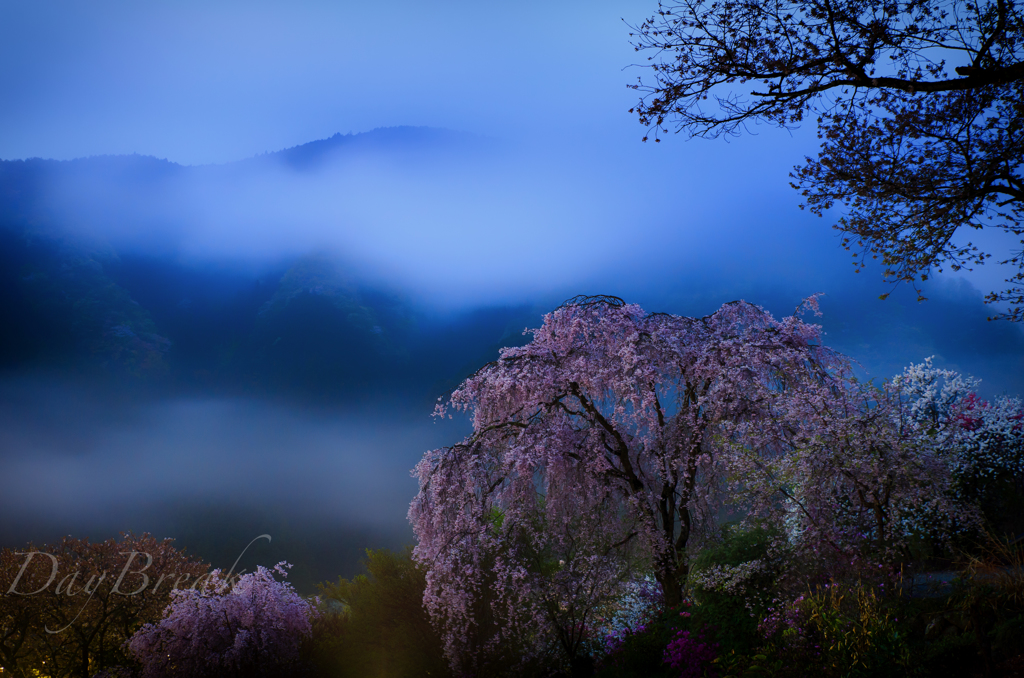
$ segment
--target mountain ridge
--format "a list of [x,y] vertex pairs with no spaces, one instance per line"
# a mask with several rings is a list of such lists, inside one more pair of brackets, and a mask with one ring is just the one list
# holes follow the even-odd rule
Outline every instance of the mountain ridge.
[[387,127],[379,127],[363,132],[336,133],[328,137],[313,140],[292,146],[218,163],[185,164],[166,158],[137,152],[120,154],[103,153],[66,159],[57,159],[34,156],[23,158],[0,159],[0,167],[5,163],[55,163],[66,165],[77,163],[103,162],[115,159],[150,160],[183,168],[199,168],[222,167],[264,160],[268,158],[282,158],[289,162],[312,155],[316,152],[330,153],[347,146],[357,146],[376,142],[380,144],[425,144],[441,141],[463,143],[482,142],[484,138],[465,132],[444,128],[425,126],[398,125]]

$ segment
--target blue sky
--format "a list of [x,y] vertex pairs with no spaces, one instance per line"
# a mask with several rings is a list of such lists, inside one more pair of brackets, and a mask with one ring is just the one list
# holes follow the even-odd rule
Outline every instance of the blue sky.
[[5,95],[0,114],[0,158],[39,156],[63,159],[105,153],[142,153],[189,164],[230,161],[340,133],[359,132],[383,126],[424,125],[512,137],[579,138],[602,135],[635,140],[640,135],[626,111],[633,97],[624,84],[633,77],[620,70],[634,58],[622,17],[635,22],[652,9],[649,3],[573,2],[480,3],[476,2],[195,2],[188,0],[145,2],[3,2],[0,7],[0,87]]
[[[844,260],[827,225],[799,212],[785,173],[813,144],[813,131],[759,130],[760,136],[733,141],[642,144],[643,129],[628,111],[636,95],[625,86],[641,74],[625,22],[640,22],[654,7],[649,3],[246,3],[150,2],[146,3],[6,3],[0,6],[0,90],[5,94],[0,114],[0,158],[71,158],[102,154],[141,153],[184,164],[223,163],[333,135],[395,125],[421,125],[459,130],[495,141],[503,154],[491,164],[425,178],[364,170],[312,184],[272,178],[274,203],[262,206],[260,219],[270,221],[254,236],[251,220],[211,199],[186,201],[202,214],[189,222],[216,224],[187,235],[190,253],[245,256],[318,247],[337,249],[391,277],[400,271],[406,286],[436,300],[523,301],[555,286],[576,292],[586,281],[615,270],[616,280],[692,268],[743,267],[772,251],[768,275],[782,275],[807,246]],[[357,197],[325,219],[334,194],[346,189]],[[311,226],[280,225],[289,215],[320,214]],[[395,189],[412,198],[397,202],[381,195]]]
[[[813,128],[791,133],[762,127],[749,137],[711,142],[671,137],[661,145],[639,143],[644,131],[628,111],[637,96],[625,86],[643,74],[644,55],[633,52],[626,23],[639,23],[656,8],[654,2],[386,2],[197,2],[183,0],[149,2],[5,1],[0,3],[0,158],[73,158],[93,155],[139,153],[186,164],[224,163],[342,133],[399,125],[442,127],[495,139],[520,155],[507,171],[519,174],[518,194],[505,192],[517,222],[493,226],[494,233],[525,228],[527,240],[535,223],[555,238],[548,252],[584,251],[591,267],[568,261],[570,283],[627,255],[641,271],[715,259],[725,267],[769,254],[783,270],[810,248],[825,271],[837,272],[845,259],[828,224],[797,211],[798,195],[788,187],[788,170],[816,148]],[[397,262],[403,271],[419,265],[404,259],[401,244],[385,238],[354,253],[358,258]],[[437,216],[465,248],[462,224],[481,220],[466,196],[452,191],[449,202],[467,203],[461,217],[442,210]],[[218,239],[224,249],[253,247],[250,237],[228,232]],[[491,284],[535,292],[524,279],[505,275]],[[986,289],[999,282],[993,266],[971,278]],[[558,278],[555,264],[541,256],[537,265],[548,281]],[[292,246],[335,245],[331,237],[310,237]],[[478,259],[495,240],[487,236],[468,258]],[[268,233],[267,248],[282,248],[282,239]],[[484,188],[478,194],[500,205],[502,199]],[[425,228],[442,233],[446,228],[427,219]],[[491,261],[484,269],[501,271],[506,267]],[[438,277],[427,266],[421,278]]]

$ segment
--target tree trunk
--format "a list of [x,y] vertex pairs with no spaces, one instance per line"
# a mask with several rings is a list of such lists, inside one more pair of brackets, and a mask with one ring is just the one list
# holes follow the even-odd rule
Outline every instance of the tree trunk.
[[683,604],[683,591],[682,578],[686,573],[685,568],[680,568],[676,562],[674,550],[670,548],[659,558],[658,566],[655,573],[655,577],[662,589],[666,609],[671,609]]

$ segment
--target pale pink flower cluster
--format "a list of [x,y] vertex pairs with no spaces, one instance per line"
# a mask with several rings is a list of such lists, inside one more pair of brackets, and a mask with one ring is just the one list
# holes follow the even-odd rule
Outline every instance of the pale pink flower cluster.
[[1024,481],[1024,405],[1019,398],[1000,396],[990,401],[982,400],[975,391],[980,381],[949,370],[935,368],[930,357],[922,363],[910,366],[894,380],[903,390],[911,406],[911,414],[919,427],[942,441],[950,456],[951,469],[959,492],[972,481],[987,481],[1000,477],[1016,479],[1018,484]]
[[253,676],[274,675],[297,660],[300,642],[311,633],[312,605],[296,593],[289,583],[275,580],[274,573],[285,577],[288,563],[280,563],[271,570],[259,566],[255,572],[238,576],[233,585],[219,570],[212,571],[204,587],[175,590],[161,621],[143,626],[129,641],[128,648],[143,665],[143,678],[223,676]]
[[691,583],[695,586],[702,589],[735,595],[745,595],[752,579],[767,572],[771,572],[774,566],[760,559],[742,562],[738,566],[720,565],[713,565],[694,572],[691,578]]

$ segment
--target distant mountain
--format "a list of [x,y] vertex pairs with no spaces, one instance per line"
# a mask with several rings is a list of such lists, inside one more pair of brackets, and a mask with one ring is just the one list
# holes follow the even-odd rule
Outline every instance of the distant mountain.
[[522,341],[521,328],[538,324],[537,312],[529,308],[501,308],[476,312],[441,323],[421,314],[393,292],[367,287],[346,276],[339,264],[321,255],[310,255],[258,273],[214,265],[186,265],[167,258],[90,251],[80,243],[50,241],[0,230],[0,373],[39,369],[121,378],[188,389],[271,394],[330,400],[399,391],[422,400],[435,398],[485,362],[496,358],[499,346]]
[[0,160],[0,228],[10,228],[20,223],[24,227],[54,229],[58,205],[49,204],[50,189],[56,185],[75,183],[85,190],[116,188],[120,193],[137,195],[141,192],[150,192],[155,186],[182,175],[188,169],[175,163],[146,156],[132,155],[128,156],[99,156],[68,161],[47,160],[36,158],[25,160]]
[[[443,153],[461,153],[475,144],[473,137],[443,130],[394,127],[357,135],[341,135],[224,166],[187,167],[145,156],[103,156],[70,161],[38,160],[0,161],[0,373],[40,369],[123,378],[177,388],[281,394],[320,399],[362,397],[375,390],[402,390],[414,397],[432,399],[498,353],[499,346],[522,341],[521,328],[539,323],[538,312],[528,308],[492,309],[438,323],[415,309],[396,292],[361,283],[336,259],[321,253],[256,264],[220,261],[187,264],[170,246],[140,251],[118,246],[91,225],[117,223],[124,231],[159,232],[159,220],[166,218],[157,207],[178,181],[205,172],[247,174],[271,166],[299,172],[348,158],[377,157],[427,162]],[[54,185],[74,185],[75,191],[60,192],[64,205],[54,198]]]
[[407,159],[411,156],[424,155],[435,157],[439,154],[448,154],[472,152],[486,146],[484,140],[469,134],[444,129],[401,126],[403,127],[379,128],[369,132],[357,134],[336,134],[326,139],[315,141],[228,165],[248,165],[272,162],[296,170],[315,169],[345,156],[374,155],[399,155]]
[[522,342],[521,328],[538,324],[538,312],[526,307],[488,309],[441,322],[419,313],[395,294],[346,280],[336,264],[321,256],[300,257],[283,270],[255,273],[214,266],[196,267],[154,257],[96,255],[70,245],[32,242],[11,238],[9,232],[0,237],[0,374],[37,369],[55,369],[74,374],[114,377],[201,391],[261,393],[330,400],[366,396],[374,392],[403,392],[418,399],[434,399],[485,362],[496,358],[500,346]]
[[158,331],[149,313],[131,298],[130,294],[110,278],[103,263],[106,257],[81,243],[37,237],[4,228],[0,233],[0,316],[4,328],[0,332],[0,368],[13,368],[20,365],[43,364],[77,371],[91,367],[119,373],[158,375],[167,370],[165,356],[172,343]]
[[19,224],[34,232],[89,232],[84,226],[96,221],[154,219],[145,208],[161,203],[168,188],[183,180],[225,179],[242,180],[249,174],[272,168],[304,172],[347,160],[388,159],[406,164],[433,163],[458,155],[464,157],[487,148],[485,140],[468,134],[441,129],[418,127],[379,128],[365,133],[341,135],[226,164],[195,166],[183,166],[167,160],[142,155],[100,156],[63,161],[34,158],[23,160],[0,160],[0,229]]

